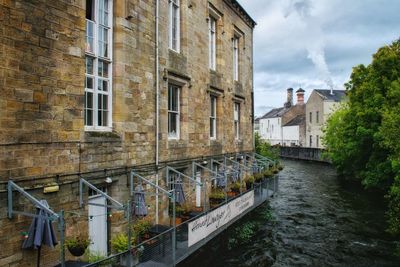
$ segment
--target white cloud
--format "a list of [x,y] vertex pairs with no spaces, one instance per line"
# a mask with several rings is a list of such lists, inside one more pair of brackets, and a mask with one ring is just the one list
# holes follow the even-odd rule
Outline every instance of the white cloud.
[[[306,98],[314,88],[327,88],[326,81],[329,73],[336,88],[343,89],[343,84],[348,80],[353,66],[360,64],[367,64],[371,61],[372,55],[378,48],[400,37],[400,17],[397,13],[400,9],[400,1],[396,0],[377,1],[373,0],[259,0],[238,0],[246,10],[257,22],[254,39],[255,69],[255,102],[256,114],[267,111],[266,107],[280,107],[286,99],[286,88],[291,87],[295,89],[301,86],[306,92]],[[315,56],[313,60],[320,64],[320,71],[318,71],[310,57]],[[322,59],[326,59],[326,67],[325,67]],[[314,55],[311,51],[320,51]]]

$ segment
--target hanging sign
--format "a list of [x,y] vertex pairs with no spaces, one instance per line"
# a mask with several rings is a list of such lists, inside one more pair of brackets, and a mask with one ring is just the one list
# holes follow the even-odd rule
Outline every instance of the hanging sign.
[[195,244],[199,241],[205,238],[218,229],[232,220],[236,217],[240,215],[246,210],[254,205],[254,192],[253,190],[214,210],[199,218],[193,221],[188,224],[188,245],[189,247]]

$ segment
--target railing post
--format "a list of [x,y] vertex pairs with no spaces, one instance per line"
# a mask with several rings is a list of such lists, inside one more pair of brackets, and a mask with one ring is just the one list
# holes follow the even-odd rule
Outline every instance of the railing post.
[[128,230],[128,266],[132,266],[131,264],[132,260],[131,245],[131,238],[132,240],[131,231],[131,199],[129,199],[127,203],[126,212],[127,212]]
[[64,232],[65,228],[64,214],[64,210],[61,210],[59,214],[58,222],[58,226],[60,234],[60,255],[61,267],[65,267],[65,245],[64,247],[65,239],[64,241],[65,237],[64,234],[66,233]]
[[12,217],[13,208],[12,201],[13,201],[12,194],[12,185],[10,180],[7,185],[8,189],[8,209],[7,214],[8,212],[8,218],[11,219]]
[[176,264],[176,201],[176,192],[174,188],[172,197],[173,203],[173,224],[172,241],[172,261],[174,267]]
[[82,182],[81,177],[79,177],[79,200],[80,208],[84,207],[83,206],[83,180]]

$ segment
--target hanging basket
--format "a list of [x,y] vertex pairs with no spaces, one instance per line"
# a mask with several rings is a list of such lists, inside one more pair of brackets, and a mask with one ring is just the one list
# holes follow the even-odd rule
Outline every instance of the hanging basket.
[[75,246],[67,246],[68,249],[70,253],[74,256],[78,257],[82,256],[85,253],[87,246],[82,245],[79,245]]

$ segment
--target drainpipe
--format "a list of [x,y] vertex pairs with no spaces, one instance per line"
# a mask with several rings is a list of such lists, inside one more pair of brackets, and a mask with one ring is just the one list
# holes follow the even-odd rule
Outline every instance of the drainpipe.
[[252,73],[252,111],[253,114],[252,118],[253,144],[253,151],[255,151],[255,135],[254,126],[255,112],[254,93],[254,55],[254,49],[253,44],[254,46],[253,39],[253,34],[254,30],[252,27],[251,32],[251,59],[252,69],[251,67]]
[[158,194],[159,192],[158,188],[159,184],[159,166],[158,168],[159,162],[159,112],[159,94],[160,96],[159,87],[159,0],[156,0],[156,6],[155,29],[156,33],[155,47],[156,51],[155,52],[156,56],[155,58],[156,64],[155,68],[156,68],[155,72],[156,86],[156,153],[155,157],[156,173],[156,204],[155,208],[156,218],[156,224],[159,224],[159,198]]

